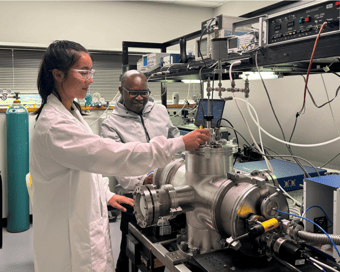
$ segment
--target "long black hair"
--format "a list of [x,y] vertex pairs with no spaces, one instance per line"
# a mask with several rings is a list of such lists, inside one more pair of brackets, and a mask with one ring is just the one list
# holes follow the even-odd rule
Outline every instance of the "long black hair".
[[[45,53],[41,63],[39,71],[37,80],[37,84],[38,90],[42,100],[40,108],[33,113],[38,115],[36,118],[37,120],[43,108],[47,101],[47,97],[53,92],[57,95],[58,99],[61,101],[60,96],[56,90],[53,76],[52,71],[56,69],[64,73],[64,78],[67,78],[68,72],[71,67],[78,61],[82,52],[89,54],[86,48],[78,43],[70,41],[64,40],[57,40],[50,44]],[[80,105],[74,101],[74,103],[80,112],[82,115],[82,111]]]

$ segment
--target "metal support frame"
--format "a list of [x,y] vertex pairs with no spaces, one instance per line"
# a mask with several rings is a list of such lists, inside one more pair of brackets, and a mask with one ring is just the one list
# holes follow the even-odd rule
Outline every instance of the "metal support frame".
[[[135,42],[123,41],[122,44],[122,74],[124,74],[127,70],[128,72],[129,60],[129,48],[132,47],[137,48],[141,48],[160,49],[162,53],[166,53],[166,48],[174,45],[179,44],[181,38],[182,39],[190,40],[200,36],[201,35],[201,31],[197,31],[192,33],[191,33],[172,40],[162,43]],[[167,107],[167,86],[166,82],[161,82],[161,100],[163,105]]]
[[163,43],[155,43],[141,42],[137,42],[123,41],[122,44],[122,63],[123,67],[122,68],[124,73],[126,72],[129,64],[128,54],[129,50],[130,47],[139,48],[141,48],[160,49],[162,53],[166,53],[166,48],[174,45],[179,44],[181,38],[182,39],[183,38],[187,40],[190,40],[200,36],[201,32],[202,31],[197,31],[171,40]]
[[[154,256],[166,267],[172,272],[191,272],[191,270],[181,263],[186,259],[177,252],[179,251],[170,252],[163,246],[177,239],[168,240],[161,242],[153,243],[133,225],[129,222],[129,233],[146,248],[151,251]],[[135,271],[139,264],[133,263],[130,257],[130,271]],[[140,254],[140,252],[135,252],[135,254]]]
[[[161,49],[161,52],[166,52],[166,48],[180,43],[180,39],[184,38],[187,40],[191,40],[195,38],[200,37],[201,33],[201,30],[199,30],[188,34],[168,41],[163,43],[134,42],[124,41],[122,43],[122,57],[123,73],[126,72],[129,64],[128,61],[128,55],[129,47],[142,48],[146,48]],[[257,16],[261,17],[264,14],[270,14],[274,11],[280,11],[288,7],[299,5],[299,1],[282,1],[282,2],[274,4],[264,8],[253,11],[253,12],[241,15],[240,17],[247,18],[252,18]]]
[[[286,63],[295,65],[295,62],[302,60],[309,60],[310,56],[309,52],[305,46],[301,52],[298,41],[294,44],[289,44],[286,46],[279,46],[269,49],[262,50],[258,57],[259,66],[269,67],[269,65]],[[235,23],[234,22],[232,30],[234,34],[236,27],[259,21],[260,27],[259,45],[261,46],[265,45],[263,34],[263,25],[267,16],[266,14],[270,14],[284,10],[288,8],[295,7],[301,5],[300,1],[283,1],[281,2],[246,14],[240,15],[246,19]],[[179,37],[163,43],[134,42],[124,41],[122,43],[122,72],[124,73],[128,70],[129,64],[129,47],[141,48],[160,49],[164,54],[168,47],[179,44],[181,39],[191,40],[201,36],[201,30],[198,31]],[[177,73],[172,75],[167,75],[167,78],[176,81],[186,78],[193,78],[195,73],[197,74],[197,71],[189,71],[179,68]],[[235,67],[235,70],[242,71],[255,71],[254,59],[255,53],[245,55],[244,57],[248,57],[248,61],[239,66]],[[318,50],[315,57],[325,58],[332,57],[340,57],[338,56],[333,56],[335,51],[334,46],[330,49],[330,44],[327,39],[326,44],[326,50]],[[166,106],[167,105],[166,88],[166,80],[164,83],[164,75],[156,75],[151,79],[154,81],[161,81],[162,104]],[[239,56],[231,56],[230,58],[223,60],[226,62],[231,62],[234,60],[239,59]],[[311,40],[304,43],[308,47],[315,41],[311,39]],[[330,40],[340,39],[340,35],[336,37],[330,37]],[[322,47],[321,45],[324,39],[321,37],[318,48]],[[335,47],[337,49],[340,42],[336,40]],[[200,63],[196,64],[193,62],[192,66],[200,66]]]

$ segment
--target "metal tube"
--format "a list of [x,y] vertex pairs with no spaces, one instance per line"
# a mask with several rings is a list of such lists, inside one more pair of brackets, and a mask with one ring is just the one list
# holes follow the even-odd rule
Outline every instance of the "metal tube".
[[263,32],[264,34],[263,29],[263,17],[260,17],[259,20],[259,47],[262,48],[263,46]]
[[185,187],[175,188],[177,199],[178,206],[187,206],[192,205],[195,199],[195,196],[193,188],[190,186],[183,186]]
[[[311,233],[303,231],[299,231],[297,234],[301,239],[313,242],[320,244],[332,244],[328,237],[324,234],[321,234]],[[336,245],[340,245],[340,236],[338,235],[331,235],[331,234],[329,235]]]
[[[209,92],[210,84],[210,78],[208,78],[207,83],[207,91],[208,103],[207,107],[208,105],[207,115],[210,115],[210,90]],[[202,106],[203,108],[203,105]]]

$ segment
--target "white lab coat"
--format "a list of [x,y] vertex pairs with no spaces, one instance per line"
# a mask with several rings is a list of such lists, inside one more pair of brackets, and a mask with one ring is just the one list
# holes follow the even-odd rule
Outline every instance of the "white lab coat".
[[32,177],[34,210],[33,219],[33,235],[34,263],[36,272],[85,272],[96,271],[105,272],[114,270],[107,211],[107,201],[114,195],[109,191],[107,182],[103,181],[102,174],[110,176],[121,175],[140,175],[155,168],[163,167],[170,162],[175,153],[185,150],[184,143],[181,137],[167,140],[164,136],[155,138],[148,144],[136,143],[121,144],[109,139],[104,139],[94,134],[77,109],[70,113],[52,93],[48,98],[36,124],[31,142],[30,172]]

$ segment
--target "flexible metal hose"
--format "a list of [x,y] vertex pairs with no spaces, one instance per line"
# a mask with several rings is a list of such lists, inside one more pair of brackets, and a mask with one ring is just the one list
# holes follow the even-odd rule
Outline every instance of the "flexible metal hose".
[[[304,231],[298,231],[297,235],[302,239],[307,241],[314,242],[320,244],[333,244],[325,234],[321,234],[311,233]],[[329,234],[330,238],[333,240],[336,245],[340,245],[340,236],[338,235],[333,235]]]

